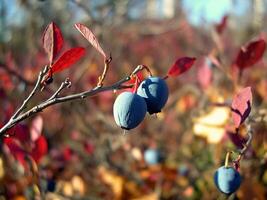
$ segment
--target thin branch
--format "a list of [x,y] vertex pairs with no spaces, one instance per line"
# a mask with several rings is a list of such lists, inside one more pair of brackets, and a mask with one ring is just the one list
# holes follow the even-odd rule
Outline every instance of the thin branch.
[[234,161],[234,163],[239,164],[240,161],[248,149],[252,141],[253,137],[253,131],[251,125],[251,123],[247,121],[250,119],[248,119],[245,124],[246,126],[248,138],[245,144],[244,145],[244,146],[240,151],[237,158]]
[[40,71],[37,81],[33,89],[27,98],[26,98],[21,106],[14,114],[11,118],[11,119],[15,119],[27,106],[27,105],[30,100],[34,95],[39,87],[42,80],[42,79],[47,72],[48,68],[46,65],[43,71]]
[[[131,76],[139,72],[139,71],[144,69],[145,68],[136,67],[139,69],[136,69],[128,76],[113,84],[114,85],[99,87],[101,86],[97,86],[93,89],[78,93],[61,97],[58,97],[59,93],[65,88],[70,85],[70,82],[68,81],[63,82],[57,91],[47,100],[33,107],[27,111],[23,113],[21,113],[26,106],[28,102],[34,94],[36,90],[37,86],[35,87],[29,96],[24,102],[23,104],[10,120],[0,129],[0,136],[2,136],[11,128],[21,121],[32,116],[33,115],[39,112],[52,105],[64,102],[82,99],[93,96],[101,92],[108,91],[117,90],[122,89],[129,86],[122,85],[127,82],[131,79]],[[39,85],[42,78],[43,74],[40,73],[36,85]]]
[[103,86],[103,82],[105,78],[109,68],[109,64],[111,63],[112,59],[111,55],[110,58],[106,60],[105,61],[104,69],[102,75],[98,78],[99,80],[97,85],[98,87],[102,87]]
[[71,83],[68,78],[63,82],[62,82],[59,88],[58,89],[47,101],[49,101],[53,99],[57,98],[61,91],[66,88],[70,88],[71,87]]

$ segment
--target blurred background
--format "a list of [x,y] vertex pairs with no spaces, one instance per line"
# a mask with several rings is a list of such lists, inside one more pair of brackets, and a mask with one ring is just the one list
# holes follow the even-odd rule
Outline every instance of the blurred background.
[[[231,102],[234,95],[242,88],[250,85],[253,89],[252,117],[263,115],[266,120],[267,90],[267,69],[265,57],[254,66],[243,71],[241,78],[237,80],[232,64],[240,48],[252,40],[266,37],[267,0],[144,0],[0,0],[0,124],[4,124],[27,96],[31,90],[39,72],[48,61],[42,46],[41,38],[46,26],[52,21],[59,26],[64,36],[64,50],[77,46],[87,47],[86,56],[77,64],[54,77],[54,82],[45,90],[34,97],[29,106],[47,99],[67,76],[72,82],[72,87],[64,91],[63,95],[84,91],[96,86],[98,77],[103,69],[103,61],[100,55],[74,28],[73,24],[79,22],[85,24],[95,33],[105,52],[112,54],[113,60],[105,81],[106,85],[114,83],[129,74],[139,64],[147,65],[155,76],[164,77],[177,58],[184,56],[196,57],[197,61],[190,71],[178,77],[167,80],[170,94],[167,104],[157,116],[147,115],[144,121],[135,129],[123,134],[123,130],[116,126],[112,111],[114,101],[119,92],[104,92],[96,96],[79,101],[68,102],[50,107],[39,114],[20,123],[13,129],[12,134],[16,141],[4,145],[1,141],[0,166],[0,199],[118,199],[152,200],[157,199],[206,199],[228,199],[215,188],[213,177],[215,170],[223,164],[226,153],[230,150],[236,151],[241,148],[247,137],[244,129],[240,135],[235,134],[230,109],[226,107],[217,107],[216,103]],[[265,121],[253,125],[254,137],[252,143],[241,162],[240,173],[243,178],[242,185],[236,194],[231,195],[229,199],[267,200],[267,129]]]

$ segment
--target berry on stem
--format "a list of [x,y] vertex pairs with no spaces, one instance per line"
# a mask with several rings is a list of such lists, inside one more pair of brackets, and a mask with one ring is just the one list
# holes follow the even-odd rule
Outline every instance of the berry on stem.
[[143,120],[147,111],[147,106],[145,100],[140,96],[135,93],[129,92],[122,92],[116,99],[113,106],[113,113],[115,120],[116,124],[122,128],[123,129],[129,130],[134,128],[138,126]]
[[238,171],[232,167],[227,167],[223,166],[218,169],[217,170],[214,175],[214,181],[218,189],[222,192],[228,195],[232,194],[233,193],[240,187],[241,183],[241,177]]
[[150,114],[159,113],[166,103],[168,99],[169,92],[168,87],[164,79],[163,79],[159,77],[149,77],[142,82],[138,88],[137,93],[138,95],[142,96],[145,100],[147,104],[147,109],[149,113]]

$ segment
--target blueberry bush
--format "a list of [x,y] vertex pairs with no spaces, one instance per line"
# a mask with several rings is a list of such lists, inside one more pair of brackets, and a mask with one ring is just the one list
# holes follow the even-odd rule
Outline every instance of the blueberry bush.
[[175,13],[171,18],[158,19],[144,11],[139,19],[135,19],[128,15],[129,8],[135,5],[130,1],[106,1],[102,4],[96,4],[85,1],[71,0],[57,3],[48,0],[32,2],[33,1],[20,1],[20,11],[27,11],[20,25],[8,21],[4,11],[9,6],[3,2],[0,7],[1,20],[0,25],[0,129],[0,199],[114,199],[118,200],[195,199],[267,199],[267,97],[267,67],[265,62],[266,34],[264,23],[265,13],[257,13],[257,3],[253,3],[253,17],[264,18],[241,25],[242,20],[233,14],[225,15],[218,23],[207,26],[195,26],[189,23],[184,10],[176,2]]

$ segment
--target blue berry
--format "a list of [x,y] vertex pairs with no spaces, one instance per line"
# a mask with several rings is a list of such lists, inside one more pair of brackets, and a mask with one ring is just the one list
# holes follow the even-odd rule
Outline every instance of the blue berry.
[[235,192],[239,187],[241,183],[241,177],[238,171],[236,170],[232,167],[227,167],[223,166],[218,169],[217,170],[214,175],[214,180],[217,187],[220,191],[228,195],[229,195]]
[[159,113],[166,103],[168,99],[169,91],[168,92],[168,87],[164,79],[162,79],[159,77],[149,77],[142,82],[138,88],[137,93],[138,95],[142,96],[145,100],[147,104],[147,109],[149,113],[150,114]]
[[154,165],[160,163],[161,161],[162,156],[161,155],[159,150],[155,149],[148,149],[146,150],[145,150],[144,154],[144,158],[145,162],[149,165]]
[[116,99],[113,106],[113,113],[115,120],[116,124],[122,128],[128,130],[132,129],[138,126],[143,120],[146,114],[147,110],[147,108],[145,100],[137,94],[129,92],[122,92]]

